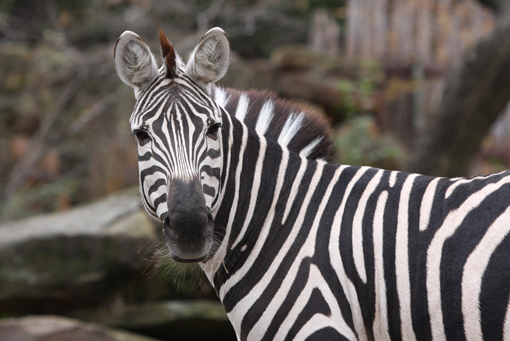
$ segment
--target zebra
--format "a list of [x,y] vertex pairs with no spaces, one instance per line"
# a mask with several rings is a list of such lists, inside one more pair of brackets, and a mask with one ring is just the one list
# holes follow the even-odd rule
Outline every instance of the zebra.
[[327,123],[315,114],[289,102],[280,101],[268,93],[252,93],[219,87],[214,84],[225,75],[231,59],[230,40],[221,28],[213,28],[203,36],[185,64],[160,29],[160,41],[163,63],[159,68],[149,47],[134,32],[125,31],[115,45],[114,62],[119,79],[134,88],[136,103],[130,119],[131,128],[138,141],[138,154],[142,202],[149,215],[163,223],[163,233],[170,255],[175,261],[199,263],[223,304],[239,340],[453,340],[510,339],[510,236],[510,172],[467,178],[443,178],[358,166],[340,165],[328,161],[331,139]]

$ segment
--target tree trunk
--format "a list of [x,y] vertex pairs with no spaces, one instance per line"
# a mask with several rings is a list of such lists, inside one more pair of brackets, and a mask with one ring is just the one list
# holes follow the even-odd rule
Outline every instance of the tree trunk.
[[483,39],[471,49],[466,51],[461,61],[453,66],[446,80],[444,93],[437,113],[430,120],[424,130],[415,152],[408,166],[408,171],[437,176],[463,176],[467,175],[469,167],[490,127],[510,99],[510,20],[506,20],[507,16],[499,14],[499,22],[491,35]]

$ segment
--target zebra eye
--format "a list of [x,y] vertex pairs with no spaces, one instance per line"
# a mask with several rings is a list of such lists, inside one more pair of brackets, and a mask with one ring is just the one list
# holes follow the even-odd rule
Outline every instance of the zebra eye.
[[146,131],[140,130],[139,131],[138,129],[133,131],[133,135],[135,135],[138,141],[142,146],[146,144],[150,140],[150,136]]
[[221,126],[221,124],[219,123],[214,123],[207,129],[207,133],[206,134],[210,137],[216,137],[219,129]]

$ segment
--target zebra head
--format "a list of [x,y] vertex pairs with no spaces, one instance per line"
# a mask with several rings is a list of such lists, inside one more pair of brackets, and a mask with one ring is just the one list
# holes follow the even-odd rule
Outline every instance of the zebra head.
[[220,178],[222,163],[222,136],[220,132],[222,121],[222,109],[211,97],[211,85],[225,74],[229,66],[231,54],[229,40],[224,31],[218,28],[213,28],[205,34],[195,49],[187,65],[183,62],[160,29],[160,43],[164,64],[159,68],[148,46],[134,32],[126,31],[120,36],[115,47],[114,58],[116,71],[121,80],[134,88],[136,100],[135,107],[130,119],[131,128],[138,141],[138,153],[141,193],[144,207],[151,216],[163,222],[165,239],[173,260],[184,262],[197,262],[207,259],[213,243],[214,222],[212,215],[220,193]]

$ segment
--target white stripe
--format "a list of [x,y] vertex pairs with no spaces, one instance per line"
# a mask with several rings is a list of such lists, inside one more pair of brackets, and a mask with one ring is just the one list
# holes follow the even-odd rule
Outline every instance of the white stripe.
[[[494,222],[485,233],[482,239],[468,258],[464,266],[462,280],[462,310],[464,321],[464,329],[467,341],[483,340],[481,320],[480,297],[483,277],[491,256],[495,250],[507,235],[510,230],[510,208],[507,208]],[[492,297],[495,298],[496,294],[492,292]]]
[[249,102],[249,98],[245,95],[247,94],[242,93],[239,98],[238,105],[236,111],[235,116],[238,120],[243,121],[246,117],[248,110]]
[[434,178],[428,185],[423,196],[421,204],[420,212],[419,231],[425,231],[429,224],[432,207],[434,201],[437,185],[441,178]]
[[305,172],[307,167],[307,164],[306,159],[302,158],[301,161],[300,167],[293,182],[292,187],[290,193],[288,197],[286,206],[282,220],[283,225],[286,221],[289,215],[295,199],[298,193],[298,189],[300,185]]
[[384,242],[384,213],[388,195],[388,191],[382,191],[377,202],[376,209],[374,214],[373,229],[374,255],[374,266],[375,276],[374,280],[375,290],[375,314],[373,324],[373,330],[375,336],[376,334],[379,340],[390,340],[388,328],[386,289],[384,274],[383,248]]
[[367,185],[359,201],[357,207],[353,220],[352,233],[352,248],[354,263],[358,273],[363,283],[367,283],[363,246],[363,220],[367,207],[368,200],[379,184],[384,171],[382,170],[377,170],[377,171]]
[[503,334],[503,340],[507,340],[506,341],[510,340],[510,298],[507,304],[506,312],[504,321]]
[[389,182],[389,187],[394,187],[394,186],[396,183],[397,175],[401,172],[397,171],[393,171],[390,173]]
[[255,208],[261,181],[262,173],[262,167],[265,159],[265,155],[267,144],[266,139],[262,136],[260,136],[260,147],[255,168],[254,177],[251,189],[250,190],[250,199],[247,213],[245,217],[244,224],[239,234],[236,239],[231,246],[231,249],[234,249],[237,245],[243,239],[249,225],[253,216]]
[[395,249],[395,264],[397,291],[400,309],[402,340],[416,340],[416,336],[413,329],[412,324],[411,297],[409,269],[409,252],[408,247],[409,229],[408,225],[409,213],[409,199],[415,179],[419,176],[416,173],[408,176],[403,185],[400,196],[397,218],[396,244]]
[[[190,181],[196,176],[197,176],[195,167],[192,166],[192,162],[194,162],[191,155],[191,151],[187,149],[184,133],[183,135],[184,129],[181,127],[184,127],[184,120],[189,120],[189,116],[183,111],[185,110],[180,110],[178,115],[176,117],[178,124],[181,128],[177,133],[174,129],[174,135],[176,144],[171,148],[177,155],[177,160],[176,165],[179,171],[171,174],[171,179],[179,179],[183,181]],[[188,127],[192,136],[192,130],[193,126]],[[175,125],[172,126],[175,128]]]
[[311,154],[313,150],[323,139],[323,137],[322,136],[315,139],[302,149],[301,150],[299,153],[299,154],[304,156],[307,157]]
[[220,87],[216,87],[215,90],[215,97],[214,99],[217,104],[222,107],[224,107],[228,104],[230,97],[227,97],[227,95],[225,91],[221,88]]
[[255,129],[259,134],[263,135],[266,133],[274,114],[273,109],[274,111],[274,102],[271,100],[267,100],[264,104],[259,114],[256,125]]
[[449,213],[445,219],[441,227],[437,230],[431,243],[427,251],[427,276],[426,280],[428,303],[428,310],[431,322],[432,336],[434,340],[446,340],[444,329],[441,294],[441,283],[440,283],[442,252],[445,241],[453,235],[468,213],[469,213],[480,204],[482,200],[500,187],[502,183],[508,182],[506,177],[495,183],[488,184],[473,194],[456,210]]
[[282,145],[288,145],[292,139],[297,133],[301,127],[304,116],[303,113],[297,114],[291,113],[291,114],[286,121],[278,138],[278,142]]
[[352,317],[355,329],[359,339],[361,341],[367,340],[367,337],[360,305],[358,298],[357,291],[354,285],[347,275],[343,266],[343,261],[340,253],[339,238],[341,234],[341,227],[343,215],[345,212],[345,206],[348,199],[354,186],[370,167],[361,167],[348,183],[342,202],[336,213],[333,221],[328,249],[332,260],[331,265],[335,271],[336,274],[344,291],[352,312]]

